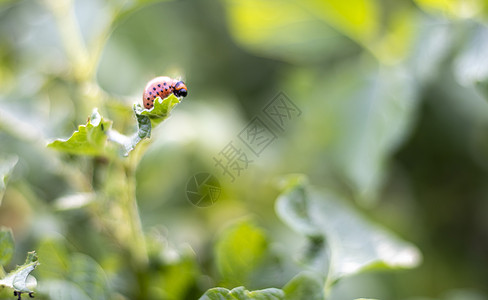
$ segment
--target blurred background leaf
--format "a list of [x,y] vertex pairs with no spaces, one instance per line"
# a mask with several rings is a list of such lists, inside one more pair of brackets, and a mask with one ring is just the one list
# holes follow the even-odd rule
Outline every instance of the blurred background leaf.
[[465,1],[459,0],[414,0],[419,6],[427,11],[442,14],[448,17],[463,18],[467,18],[481,15],[482,16],[486,17],[486,14],[488,6],[486,1],[480,0],[469,0]]
[[303,272],[294,277],[294,278],[283,287],[283,291],[285,292],[285,299],[305,300],[306,299],[313,300],[317,300],[324,299],[323,283],[314,275],[315,274]]
[[[327,268],[317,269],[326,278],[328,285],[344,277],[354,275],[367,269],[386,268],[409,268],[416,267],[421,261],[421,255],[417,248],[410,244],[399,239],[384,229],[370,223],[336,197],[331,194],[320,193],[305,185],[298,185],[290,188],[281,195],[277,201],[277,211],[279,216],[295,230],[306,235],[310,236],[310,230],[303,231],[303,226],[296,226],[305,220],[315,228],[314,234],[321,233],[330,251]],[[297,214],[293,212],[297,207],[301,207],[299,220],[296,219]],[[327,251],[324,247],[321,251]]]
[[0,231],[0,266],[4,266],[9,263],[14,253],[14,241],[12,233],[13,232],[9,229],[1,226]]
[[244,284],[248,284],[253,272],[259,265],[264,258],[268,243],[264,232],[248,221],[243,221],[228,228],[221,234],[215,247],[217,267],[222,277],[224,286],[232,286]]
[[2,201],[2,200],[8,181],[9,177],[15,166],[18,160],[16,157],[2,162],[0,162],[0,174],[1,178],[0,183],[0,206]]

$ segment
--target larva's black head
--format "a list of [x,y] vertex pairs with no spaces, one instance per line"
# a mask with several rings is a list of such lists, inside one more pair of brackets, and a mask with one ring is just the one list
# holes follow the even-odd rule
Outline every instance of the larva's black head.
[[187,88],[183,81],[179,81],[175,84],[174,91],[175,96],[180,97],[186,97],[188,93]]

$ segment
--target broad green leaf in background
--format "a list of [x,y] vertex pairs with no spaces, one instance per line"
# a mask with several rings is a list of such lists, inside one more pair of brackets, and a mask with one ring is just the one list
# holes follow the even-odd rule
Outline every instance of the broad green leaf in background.
[[419,29],[415,38],[414,47],[412,47],[406,66],[412,74],[415,74],[415,78],[419,85],[424,86],[438,79],[440,70],[446,59],[450,54],[455,43],[456,35],[452,33],[456,31],[454,24],[447,22],[440,23],[435,19],[425,18],[418,18],[417,25]]
[[261,290],[251,291],[245,290],[245,287],[238,287],[230,290],[223,288],[213,288],[207,291],[199,300],[284,300],[284,294],[282,290],[274,288],[270,288]]
[[14,270],[7,274],[5,278],[0,279],[0,286],[8,287],[21,292],[32,292],[31,288],[36,287],[36,281],[34,277],[29,275],[37,266],[39,264],[37,256],[35,252],[29,252],[26,259],[25,263]]
[[420,263],[421,255],[418,249],[413,245],[402,240],[378,225],[371,223],[350,206],[346,204],[344,200],[335,195],[318,191],[301,183],[286,190],[278,199],[276,205],[276,211],[283,221],[300,233],[307,235],[307,231],[303,232],[301,226],[297,226],[303,220],[296,220],[292,211],[298,206],[306,207],[305,211],[300,212],[300,219],[308,219],[323,235],[330,249],[330,262],[328,270],[322,270],[327,277],[327,287],[341,278],[359,273],[367,269],[385,268],[390,269],[415,267]]
[[230,31],[236,41],[246,49],[263,56],[268,56],[292,62],[311,62],[323,60],[324,56],[340,49],[355,49],[354,44],[328,25],[305,6],[305,1],[281,1],[277,0],[261,1],[225,0]]
[[363,204],[375,204],[380,189],[386,176],[388,158],[402,143],[407,137],[414,123],[414,118],[418,101],[418,89],[411,75],[405,70],[401,68],[383,68],[358,78],[357,74],[357,67],[340,74],[340,76],[350,76],[350,83],[346,84],[340,83],[341,79],[333,80],[319,89],[328,98],[323,103],[323,119],[327,128],[334,129],[329,146],[325,150],[325,157],[330,165],[346,184],[352,188],[355,195]]
[[69,281],[61,280],[44,280],[39,288],[39,292],[43,294],[48,295],[49,299],[65,299],[88,300],[92,300],[79,286]]
[[420,7],[428,12],[435,13],[439,13],[449,17],[458,18],[470,18],[487,12],[485,10],[488,6],[487,2],[483,0],[414,0]]
[[[308,116],[303,119],[303,127],[299,129],[306,134],[293,136],[295,145],[309,145],[312,138],[321,148],[303,150],[297,147],[292,150],[314,155],[312,168],[329,176],[334,176],[361,204],[368,205],[375,204],[389,170],[390,157],[408,137],[414,125],[419,102],[419,89],[410,71],[402,67],[379,67],[368,62],[363,65],[357,63],[343,67],[338,71],[316,78],[309,78],[306,84],[291,94],[292,99],[300,99],[303,89],[308,91],[308,101],[314,108],[303,112]],[[320,127],[321,135],[307,134],[319,130]]]
[[488,98],[488,27],[481,25],[476,25],[469,38],[469,42],[465,43],[459,55],[454,62],[454,73],[457,81],[464,86],[474,86],[480,89],[487,100]]
[[339,170],[343,170],[344,174],[356,188],[360,199],[369,203],[374,202],[386,172],[386,161],[389,156],[403,141],[407,137],[413,123],[413,117],[418,101],[418,94],[417,89],[410,74],[401,69],[393,68],[384,68],[364,81],[357,93],[348,99],[342,99],[343,104],[339,105],[347,108],[346,115],[343,115],[347,134],[341,136],[334,146],[338,146],[333,155],[337,159]]
[[9,263],[13,255],[14,251],[14,240],[12,232],[10,228],[0,227],[0,266],[4,266]]
[[108,291],[109,291],[106,277],[104,272],[100,265],[89,256],[79,253],[73,253],[70,257],[69,279],[76,284],[92,299],[109,299]]
[[[52,281],[55,287],[57,280],[63,280],[68,283],[70,282],[78,288],[72,291],[76,294],[78,290],[91,299],[109,299],[109,289],[106,277],[104,272],[100,265],[90,257],[80,253],[69,253],[62,240],[52,239],[48,239],[41,242],[38,248],[41,259],[42,266],[39,270],[40,278],[44,281]],[[50,294],[55,293],[49,288],[44,288],[43,292]]]
[[87,155],[102,155],[105,153],[105,149],[107,138],[107,131],[110,130],[112,122],[108,120],[106,120],[99,114],[97,109],[94,109],[86,125],[81,125],[78,127],[78,131],[74,132],[70,138],[66,140],[56,140],[49,144],[48,147],[70,154]]
[[372,54],[382,61],[387,62],[393,62],[405,56],[410,45],[412,27],[414,20],[413,10],[402,5],[395,6],[394,16],[388,22],[386,30],[381,30],[380,25],[381,8],[376,0],[354,0],[350,1],[332,0],[307,0],[303,1],[293,0],[282,1],[274,0],[264,1],[226,0],[230,32],[238,43],[253,52],[266,56],[270,56],[293,62],[310,62],[323,60],[332,54],[339,54],[356,49],[349,39],[370,50]]
[[69,252],[61,241],[57,239],[45,239],[38,245],[37,250],[40,257],[41,269],[40,267],[38,271],[41,278],[47,278],[64,279],[68,276],[69,262]]
[[11,173],[17,163],[18,159],[17,157],[12,157],[14,158],[7,159],[3,161],[0,161],[0,205],[1,205],[4,193]]
[[268,245],[267,239],[263,231],[252,223],[248,221],[242,221],[227,228],[219,237],[215,249],[216,261],[218,269],[222,277],[224,285],[234,285],[244,284],[249,282],[249,277],[253,271],[261,262],[266,253]]
[[282,288],[285,294],[285,300],[323,300],[325,296],[324,294],[323,283],[321,277],[316,274],[306,272],[302,272],[296,276]]
[[322,18],[331,25],[355,40],[362,42],[369,41],[375,38],[379,29],[378,19],[379,21],[380,8],[377,2],[373,0],[353,0],[349,1],[333,0],[308,0],[303,2],[312,12]]

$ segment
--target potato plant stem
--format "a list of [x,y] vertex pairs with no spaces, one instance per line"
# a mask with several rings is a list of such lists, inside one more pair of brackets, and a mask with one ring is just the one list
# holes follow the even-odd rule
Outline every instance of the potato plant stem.
[[135,193],[136,183],[135,172],[131,169],[126,169],[127,185],[127,198],[124,204],[122,202],[122,208],[127,211],[123,214],[126,216],[126,220],[129,225],[130,234],[129,234],[131,240],[125,241],[129,250],[135,261],[139,266],[143,265],[147,265],[148,259],[147,254],[146,243],[143,231],[136,198],[136,191]]

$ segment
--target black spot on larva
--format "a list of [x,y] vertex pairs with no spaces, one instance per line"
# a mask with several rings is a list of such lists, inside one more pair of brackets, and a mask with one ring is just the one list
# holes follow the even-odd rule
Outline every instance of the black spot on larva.
[[149,92],[149,95],[152,95],[152,92]]
[[158,84],[158,87],[161,87],[161,84]]
[[147,100],[150,100],[149,96],[148,98],[147,96]]
[[165,88],[165,92],[166,91],[169,89]]
[[163,89],[161,89],[160,92],[163,93]]
[[152,99],[152,103],[154,103],[154,99]]
[[166,86],[166,82],[165,82],[162,84]]
[[153,88],[154,92],[156,89],[154,86]]

